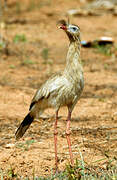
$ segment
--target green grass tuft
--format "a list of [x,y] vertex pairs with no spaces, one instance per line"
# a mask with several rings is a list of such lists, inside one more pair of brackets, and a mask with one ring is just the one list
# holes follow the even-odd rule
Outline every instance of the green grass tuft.
[[[0,171],[0,176],[1,180],[5,179],[10,180],[14,179],[21,180],[19,179],[26,180],[98,180],[116,180],[117,178],[117,163],[113,164],[113,161],[114,163],[116,159],[114,158],[111,160],[110,160],[107,158],[106,157],[107,160],[105,168],[99,166],[96,164],[105,159],[102,159],[91,163],[95,165],[92,165],[90,166],[85,163],[83,159],[82,157],[81,160],[82,161],[76,160],[74,167],[69,164],[67,164],[65,170],[60,172],[56,174],[52,171],[51,175],[47,177],[41,177],[43,176],[37,177],[36,178],[35,173],[34,169],[31,177],[27,177],[23,178],[24,177],[20,176],[14,172],[14,169],[10,168],[7,172],[7,174],[3,173],[3,171]],[[28,141],[26,143],[29,145],[34,142],[32,141]]]
[[112,45],[107,44],[109,45],[100,45],[96,44],[92,47],[98,50],[96,51],[107,56],[111,56],[112,54]]
[[30,59],[27,59],[25,60],[20,64],[26,66],[36,64],[36,62],[35,62]]
[[28,140],[23,143],[17,143],[16,146],[18,148],[20,148],[24,151],[28,151],[29,148],[31,144],[35,143],[35,140],[31,139],[33,140]]
[[23,34],[16,34],[13,39],[13,42],[16,43],[23,42],[27,42],[27,39],[25,35]]
[[41,53],[41,55],[45,61],[48,59],[49,53],[49,49],[48,48],[44,48]]

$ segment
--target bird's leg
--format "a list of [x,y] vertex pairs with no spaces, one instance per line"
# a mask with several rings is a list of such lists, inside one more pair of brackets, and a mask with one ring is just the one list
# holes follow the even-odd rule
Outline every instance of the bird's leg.
[[73,162],[73,156],[71,148],[70,134],[70,125],[71,117],[71,113],[72,112],[68,111],[67,125],[66,129],[66,133],[67,141],[69,149],[70,156],[71,164],[71,165],[75,164]]
[[58,169],[58,163],[57,150],[57,133],[58,135],[57,128],[58,115],[58,111],[56,111],[56,115],[54,127],[54,138],[55,152],[55,163],[56,173]]

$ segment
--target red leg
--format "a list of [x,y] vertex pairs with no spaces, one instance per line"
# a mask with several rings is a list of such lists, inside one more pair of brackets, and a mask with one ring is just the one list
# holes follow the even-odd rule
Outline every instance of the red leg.
[[54,138],[55,152],[55,163],[56,173],[58,169],[58,163],[57,150],[57,133],[58,135],[57,128],[58,114],[58,110],[56,113],[56,117],[54,127]]
[[67,141],[69,149],[70,156],[71,164],[73,165],[74,164],[73,160],[73,156],[71,148],[71,143],[69,135],[70,137],[70,125],[71,117],[71,113],[69,110],[68,112],[67,124],[66,133]]

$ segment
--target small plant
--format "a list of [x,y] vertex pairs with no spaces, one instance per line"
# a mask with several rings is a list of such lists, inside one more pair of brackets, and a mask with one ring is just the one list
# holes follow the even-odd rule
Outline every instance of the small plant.
[[106,99],[103,97],[99,97],[98,101],[99,100],[101,102],[106,102]]
[[16,13],[19,14],[21,13],[21,3],[17,1],[16,2]]
[[0,81],[0,85],[5,86],[5,85],[9,85],[10,84],[12,80],[11,80],[10,76],[6,75],[8,74],[3,74],[5,75],[1,76]]
[[93,47],[97,49],[98,52],[103,54],[107,56],[111,56],[112,54],[111,47],[113,46],[108,44],[109,45],[101,45],[95,44]]
[[3,172],[0,168],[0,176],[1,180],[4,180],[4,177]]
[[13,39],[14,44],[15,43],[22,42],[26,42],[27,40],[26,36],[23,34],[16,34]]
[[66,173],[68,177],[68,180],[72,180],[70,179],[75,180],[77,179],[75,178],[80,179],[82,175],[82,169],[81,166],[78,164],[78,160],[77,163],[76,161],[77,165],[73,167],[69,165],[66,166]]
[[37,6],[34,0],[30,0],[29,3],[29,5],[27,9],[29,11],[31,11],[37,7]]
[[109,66],[106,62],[104,65],[104,69],[107,70],[109,69]]
[[11,64],[9,67],[12,69],[15,69],[15,65]]
[[24,150],[22,151],[27,151],[29,148],[31,144],[35,143],[35,140],[31,139],[33,140],[28,140],[24,143],[19,143],[15,146],[18,148],[20,148]]
[[8,173],[8,178],[9,180],[14,178],[17,177],[17,174],[15,174],[14,169],[12,167],[8,170],[8,171],[7,175]]
[[0,50],[4,49],[6,45],[4,41],[0,41]]
[[22,65],[28,65],[26,66],[31,65],[35,64],[35,62],[29,59],[24,60],[21,64]]
[[51,4],[51,0],[42,1],[38,1],[30,0],[29,3],[28,8],[27,6],[27,11],[31,11],[38,8],[39,9],[43,7],[44,6],[50,6]]
[[[84,167],[84,161],[82,161],[76,160],[76,162],[73,167],[69,164],[70,165],[66,165],[66,167],[64,171],[58,172],[56,175],[52,170],[52,172],[49,176],[45,177],[39,176],[38,178],[35,174],[34,169],[31,177],[27,177],[23,178],[14,172],[14,169],[10,168],[7,172],[7,174],[2,171],[0,171],[0,176],[1,180],[5,179],[8,180],[16,179],[19,180],[19,179],[26,180],[62,180],[112,180],[110,179],[115,180],[117,179],[117,167],[116,158],[110,159],[106,158],[106,159],[104,158],[105,159],[100,159],[92,163],[96,165],[85,165]],[[97,166],[100,161],[106,160],[107,159],[106,164],[108,165],[104,168],[99,166]],[[32,140],[30,141],[29,139],[28,144],[29,146],[30,144],[31,142],[32,144]],[[116,162],[115,163],[115,164],[112,163]]]
[[49,49],[48,48],[44,48],[41,53],[42,56],[45,61],[47,61],[49,54]]

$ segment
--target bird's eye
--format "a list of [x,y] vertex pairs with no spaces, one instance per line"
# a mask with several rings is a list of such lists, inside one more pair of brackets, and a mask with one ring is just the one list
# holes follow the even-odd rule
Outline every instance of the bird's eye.
[[72,27],[72,31],[75,32],[77,31],[77,28],[76,27]]
[[75,31],[76,31],[76,27],[71,28]]
[[74,34],[79,32],[79,27],[78,27],[74,25],[69,25],[69,30],[72,34],[73,32]]

